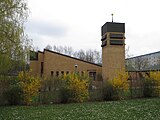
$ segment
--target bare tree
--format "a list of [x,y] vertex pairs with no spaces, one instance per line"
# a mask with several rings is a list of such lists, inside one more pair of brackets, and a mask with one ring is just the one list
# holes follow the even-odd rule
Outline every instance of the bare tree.
[[70,56],[75,57],[79,59],[94,63],[100,64],[102,63],[101,52],[100,52],[96,50],[92,50],[90,49],[85,51],[81,49],[77,51],[74,51],[72,47],[66,46],[58,46],[54,45],[52,48],[51,45],[47,45],[45,49],[52,50],[56,52]]
[[54,45],[53,47],[53,51],[64,54],[64,50],[62,46],[58,46]]
[[86,51],[86,61],[95,63],[93,53],[94,52],[90,49]]
[[125,58],[129,58],[133,56],[130,52],[130,47],[128,46],[125,50]]
[[86,60],[86,56],[85,51],[81,49],[81,51],[80,49],[77,53],[77,50],[74,54],[75,57],[81,59],[82,60]]
[[148,64],[148,59],[140,57],[136,57],[138,58],[135,58],[135,68],[138,70],[143,70],[143,69],[148,67],[149,63]]
[[93,54],[95,63],[100,64],[102,64],[102,56],[101,58],[102,55],[100,54],[102,53],[96,50],[94,50],[93,52],[94,56]]
[[50,50],[52,50],[52,46],[51,45],[47,45],[45,48],[45,49]]
[[64,49],[63,52],[64,50],[64,54],[71,56],[73,56],[73,48],[68,46],[66,46],[62,49]]
[[134,66],[135,62],[131,59],[126,59],[125,62],[125,66],[127,71],[134,71],[135,69],[135,64]]
[[57,52],[55,51],[57,51],[57,46],[55,44],[53,47],[53,51]]

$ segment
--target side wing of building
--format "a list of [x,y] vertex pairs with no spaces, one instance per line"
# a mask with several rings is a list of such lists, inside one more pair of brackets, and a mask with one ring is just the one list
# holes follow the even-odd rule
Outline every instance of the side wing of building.
[[37,59],[35,60],[31,60],[30,63],[30,69],[31,69],[33,74],[35,75],[42,76],[59,76],[61,75],[70,73],[75,72],[80,73],[78,74],[82,75],[86,72],[94,79],[96,79],[96,76],[99,74],[101,74],[102,68],[102,66],[100,65],[88,62],[75,58],[68,56],[55,52],[48,50],[44,50],[44,52],[38,52]]

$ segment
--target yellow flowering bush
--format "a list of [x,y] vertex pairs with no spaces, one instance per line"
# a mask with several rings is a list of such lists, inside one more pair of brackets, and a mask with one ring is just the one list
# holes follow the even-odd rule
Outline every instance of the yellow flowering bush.
[[155,97],[160,95],[160,71],[155,71],[153,72],[149,72],[149,73],[146,77],[145,75],[144,88],[143,94],[144,92],[144,97],[153,97],[154,96]]
[[24,104],[30,105],[33,101],[33,97],[37,96],[39,92],[40,86],[40,79],[38,77],[34,77],[32,76],[30,70],[29,72],[27,71],[23,71],[19,73],[18,77],[20,85],[21,85],[24,96]]
[[150,78],[154,80],[156,83],[157,88],[156,86],[157,89],[156,89],[158,97],[160,94],[160,71],[156,71],[158,72],[150,72]]
[[158,72],[150,72],[149,74],[150,78],[154,80],[159,84],[160,84],[160,71],[156,71]]
[[62,92],[66,92],[64,94],[69,96],[65,96],[68,98],[64,98],[68,100],[67,101],[79,102],[83,102],[89,98],[89,94],[88,90],[89,84],[89,77],[86,75],[83,76],[83,77],[78,74],[74,73],[70,73],[72,74],[64,75],[62,79],[66,82],[65,87],[64,85],[65,90]]
[[114,88],[120,89],[124,91],[127,91],[129,89],[129,85],[127,79],[128,81],[128,73],[124,72],[119,72],[116,77],[112,80],[110,81],[112,84]]
[[110,80],[107,81],[107,84],[104,89],[104,99],[107,100],[119,100],[124,99],[125,95],[125,93],[127,93],[129,89],[129,84],[127,80],[128,80],[128,73],[120,71],[121,72],[118,72],[114,79]]

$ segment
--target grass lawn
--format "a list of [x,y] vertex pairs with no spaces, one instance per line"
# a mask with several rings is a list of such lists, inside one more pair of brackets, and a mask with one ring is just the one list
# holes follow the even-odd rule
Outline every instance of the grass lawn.
[[0,107],[0,120],[48,120],[46,119],[55,120],[160,120],[160,98],[155,98],[151,99],[139,99],[123,101],[102,102],[83,103],[65,104],[48,105],[34,106],[18,106]]

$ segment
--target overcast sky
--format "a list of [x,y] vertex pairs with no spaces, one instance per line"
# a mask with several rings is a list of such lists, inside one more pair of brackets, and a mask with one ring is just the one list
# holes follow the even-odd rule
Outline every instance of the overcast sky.
[[126,40],[126,49],[129,45],[130,50],[128,51],[134,56],[153,52],[160,51],[160,13],[159,15],[160,7],[159,0],[28,0],[28,5],[31,13],[30,14],[28,21],[26,25],[26,31],[29,36],[29,38],[33,39],[33,43],[34,47],[38,47],[42,51],[48,44],[52,46],[54,45],[71,46],[74,50],[85,49],[83,50],[92,49],[101,50],[101,26],[107,22],[111,22],[111,14],[114,13],[114,22],[120,22],[125,23],[126,33],[125,32]]

